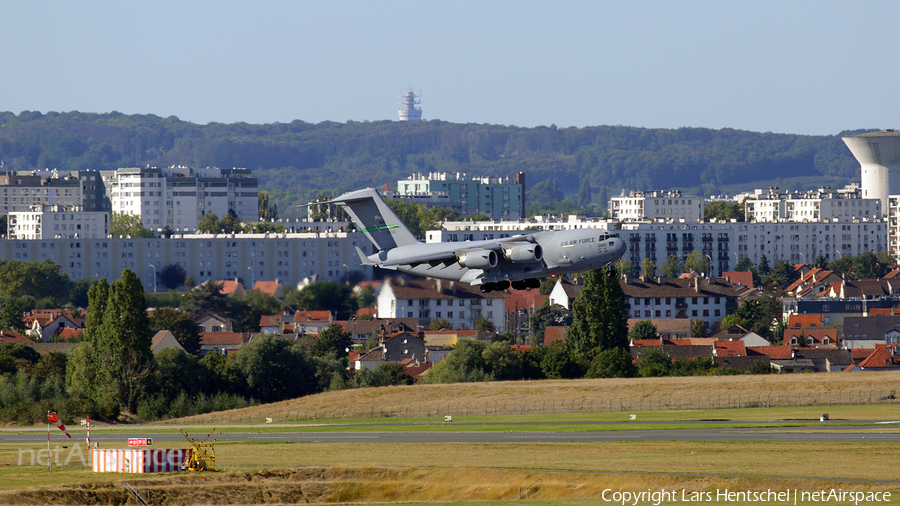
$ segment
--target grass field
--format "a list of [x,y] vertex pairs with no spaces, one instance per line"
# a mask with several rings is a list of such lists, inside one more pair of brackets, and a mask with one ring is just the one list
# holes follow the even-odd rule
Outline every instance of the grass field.
[[[679,497],[656,501],[649,496],[636,501],[636,505],[679,504],[696,493],[704,504],[751,505],[760,501],[716,497],[724,491],[786,491],[808,493],[818,490],[869,493],[892,493],[892,500],[876,504],[900,504],[900,481],[894,475],[900,443],[824,443],[658,442],[584,442],[461,444],[303,443],[304,431],[361,431],[536,430],[560,432],[694,427],[703,426],[811,426],[806,430],[817,431],[819,415],[828,412],[834,425],[871,420],[900,420],[900,405],[859,403],[854,405],[700,410],[636,411],[638,423],[628,422],[628,412],[455,416],[452,423],[443,423],[443,417],[396,419],[357,419],[358,426],[325,422],[223,425],[226,415],[214,421],[219,430],[297,431],[296,441],[279,443],[221,441],[216,446],[220,473],[131,476],[91,473],[78,466],[48,469],[18,463],[19,450],[46,446],[0,444],[0,504],[133,504],[123,487],[126,480],[153,504],[256,504],[405,502],[410,504],[495,505],[521,500],[519,495],[527,492],[529,504],[550,505],[621,504],[603,499],[604,494],[674,491]],[[818,393],[850,392],[865,389],[889,390],[900,386],[900,373],[873,375],[798,375],[751,377],[678,378],[609,381],[533,382],[463,385],[435,385],[334,392],[288,402],[296,410],[302,402],[322,410],[339,402],[366,403],[371,396],[386,404],[425,401],[424,393],[470,403],[493,402],[512,395],[520,401],[553,396],[554,388],[566,395],[591,397],[641,395],[651,398],[674,392],[688,392],[694,395],[721,395],[731,389],[749,396],[781,391],[800,393],[805,385]],[[178,427],[193,427],[192,432],[204,432],[213,426],[194,419],[180,420]],[[258,422],[272,406],[257,406],[250,421]],[[139,427],[109,427],[97,429],[133,433]],[[796,504],[812,505],[824,502],[801,497]],[[170,431],[176,428],[155,424],[146,429]],[[538,429],[520,422],[542,422]],[[30,430],[26,428],[5,428],[3,432]],[[794,504],[793,496],[787,501],[767,504]],[[900,431],[895,425],[878,431]],[[414,425],[394,425],[403,421],[418,422]]]

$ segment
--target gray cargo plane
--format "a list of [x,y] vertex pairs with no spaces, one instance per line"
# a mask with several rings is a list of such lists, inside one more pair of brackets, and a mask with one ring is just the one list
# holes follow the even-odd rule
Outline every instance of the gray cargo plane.
[[539,287],[541,276],[587,271],[602,267],[622,257],[626,250],[625,243],[618,236],[599,229],[580,229],[538,232],[498,239],[475,241],[439,243],[420,243],[382,199],[375,189],[364,189],[344,194],[329,202],[343,207],[356,225],[375,246],[376,252],[367,256],[357,246],[357,252],[363,264],[436,278],[463,282],[480,286],[482,293],[509,288],[520,289]]

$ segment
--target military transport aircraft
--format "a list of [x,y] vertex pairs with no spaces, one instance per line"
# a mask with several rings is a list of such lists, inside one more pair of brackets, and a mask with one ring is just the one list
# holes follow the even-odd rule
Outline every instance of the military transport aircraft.
[[463,282],[480,286],[482,293],[510,288],[521,289],[539,287],[541,278],[551,275],[587,271],[602,267],[622,257],[626,250],[625,242],[617,236],[601,229],[582,229],[536,232],[499,239],[460,242],[420,243],[373,188],[345,193],[332,201],[315,204],[336,204],[343,207],[357,226],[375,246],[376,252],[367,256],[357,247],[357,252],[363,264],[436,278]]

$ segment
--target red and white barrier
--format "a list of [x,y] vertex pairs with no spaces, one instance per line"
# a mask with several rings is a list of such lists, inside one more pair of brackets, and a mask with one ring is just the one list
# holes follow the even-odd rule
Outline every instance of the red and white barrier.
[[181,471],[181,465],[190,455],[192,450],[188,449],[92,449],[93,472],[145,473],[166,472],[176,472]]

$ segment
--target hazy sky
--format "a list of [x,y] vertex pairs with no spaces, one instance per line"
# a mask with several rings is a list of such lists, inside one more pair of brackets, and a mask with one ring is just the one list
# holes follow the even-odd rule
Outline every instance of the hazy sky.
[[396,120],[401,95],[410,87],[422,94],[423,117],[461,123],[566,126],[613,125],[673,128],[685,126],[808,134],[835,134],[845,129],[900,127],[900,104],[898,50],[900,2],[774,1],[490,1],[268,1],[32,2],[10,0],[0,3],[0,110],[19,112],[25,110],[142,113],[176,117],[196,123]]

